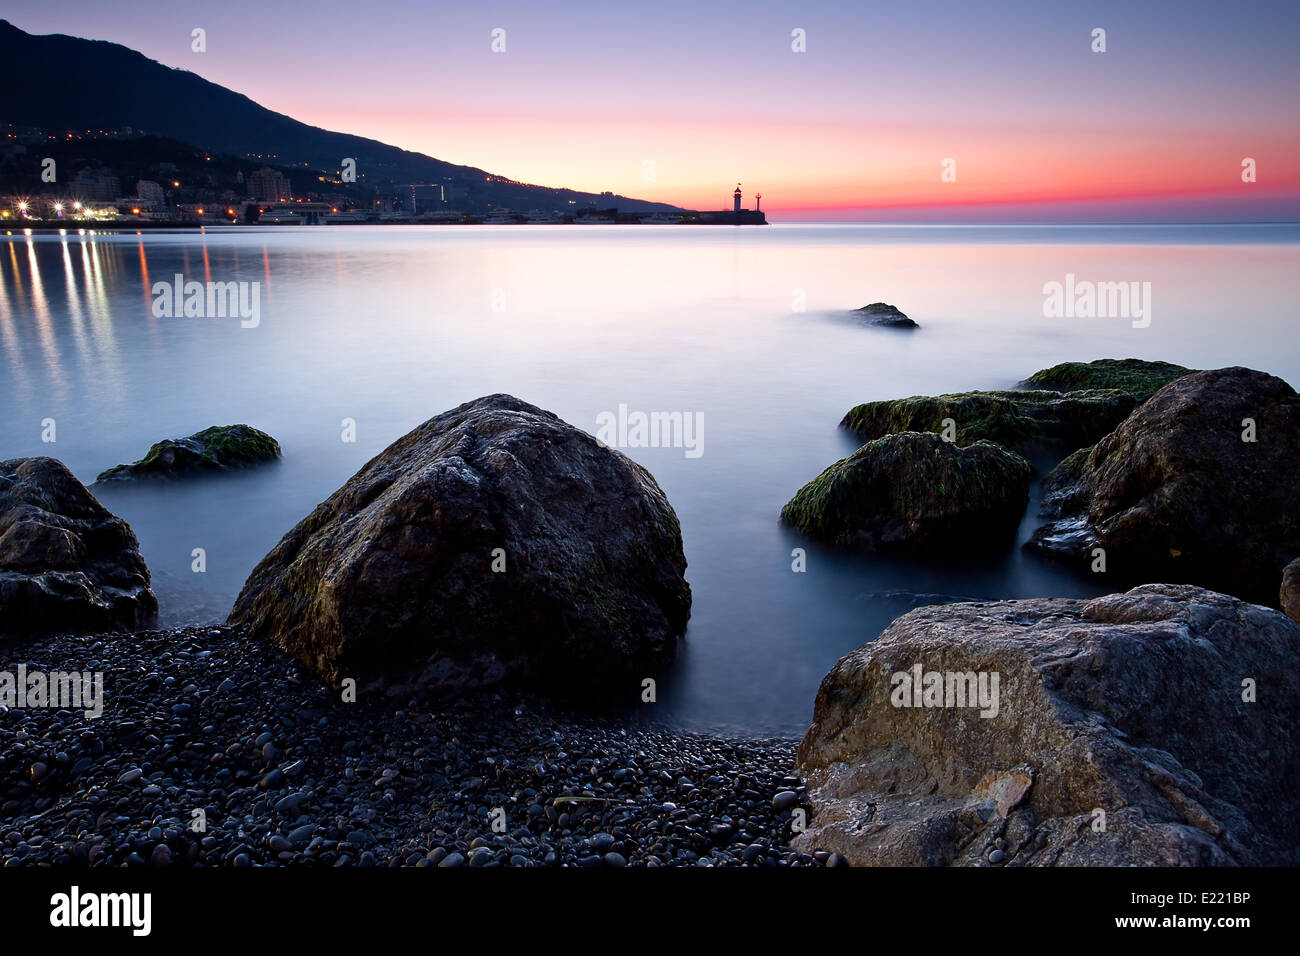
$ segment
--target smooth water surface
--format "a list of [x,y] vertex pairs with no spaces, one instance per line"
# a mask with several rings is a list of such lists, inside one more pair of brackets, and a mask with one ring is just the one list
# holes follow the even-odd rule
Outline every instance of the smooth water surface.
[[[1005,387],[1056,361],[1135,356],[1197,366],[1252,365],[1300,384],[1300,341],[1293,332],[1300,281],[1300,226],[926,227],[775,225],[766,228],[585,226],[251,228],[192,233],[4,235],[0,255],[0,458],[53,454],[89,484],[101,469],[141,457],[152,442],[218,424],[246,422],[272,433],[283,445],[284,461],[243,474],[163,485],[97,487],[101,501],[132,523],[154,575],[166,623],[223,617],[248,572],[281,535],[385,446],[430,416],[492,391],[510,392],[594,433],[599,413],[618,410],[703,413],[702,455],[690,458],[683,448],[625,448],[657,477],[681,517],[695,608],[680,660],[661,681],[656,714],[687,725],[797,734],[807,726],[818,681],[841,655],[870,640],[916,600],[901,592],[999,598],[1098,594],[1096,583],[1014,549],[994,561],[937,566],[847,556],[813,546],[778,524],[779,509],[800,486],[856,446],[836,425],[848,408],[862,401],[966,389]],[[1151,282],[1151,321],[1045,318],[1043,285],[1069,275],[1079,280]],[[150,288],[179,274],[190,280],[260,282],[260,325],[243,329],[238,318],[158,318]],[[844,313],[874,300],[894,303],[922,325],[910,333],[860,327]],[[807,546],[807,572],[793,573],[791,550]],[[190,570],[195,547],[206,550],[206,573]],[[356,421],[356,442],[342,441],[343,419]],[[42,442],[44,419],[55,421],[56,442]],[[1020,540],[1035,527],[1032,502]]]

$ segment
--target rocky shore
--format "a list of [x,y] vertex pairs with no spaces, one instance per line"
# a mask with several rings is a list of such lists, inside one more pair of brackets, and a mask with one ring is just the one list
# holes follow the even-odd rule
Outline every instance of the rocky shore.
[[814,866],[830,861],[829,853],[790,850],[792,812],[804,799],[801,781],[793,772],[794,740],[736,740],[657,729],[647,721],[609,720],[554,711],[541,698],[495,695],[433,707],[379,698],[346,703],[293,658],[236,628],[222,626],[120,634],[47,637],[17,648],[0,646],[0,668],[103,670],[106,682],[104,716],[88,719],[79,711],[11,708],[0,718],[0,854],[6,867],[40,864],[258,866]]
[[[294,527],[251,573],[226,625],[155,630],[157,603],[134,534],[53,458],[0,461],[0,859],[5,864],[328,866],[1294,865],[1300,861],[1300,687],[1290,677],[1300,656],[1300,511],[1300,399],[1285,381],[1245,368],[1198,371],[1129,359],[1057,366],[1027,380],[1059,388],[924,396],[856,406],[841,423],[865,444],[798,490],[781,515],[797,532],[845,548],[941,559],[1013,548],[1036,468],[1023,454],[1054,452],[1030,553],[1074,563],[1116,586],[1096,600],[912,601],[913,608],[837,663],[821,684],[803,742],[697,735],[655,724],[655,680],[685,634],[692,601],[678,516],[650,472],[555,415],[506,394],[488,395],[431,418],[380,453]],[[86,674],[96,702],[45,699],[52,672]]]

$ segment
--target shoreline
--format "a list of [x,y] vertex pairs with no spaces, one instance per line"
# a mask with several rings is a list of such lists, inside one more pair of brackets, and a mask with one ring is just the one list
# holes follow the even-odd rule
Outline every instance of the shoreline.
[[499,691],[433,709],[404,700],[345,703],[294,659],[230,626],[193,626],[122,634],[44,636],[4,647],[0,668],[103,670],[104,716],[88,719],[78,710],[9,708],[0,727],[0,847],[6,866],[49,864],[108,866],[684,866],[810,866],[833,862],[828,854],[805,855],[790,850],[792,809],[807,798],[793,765],[796,741],[774,738],[741,739],[581,716],[553,710],[541,698]]

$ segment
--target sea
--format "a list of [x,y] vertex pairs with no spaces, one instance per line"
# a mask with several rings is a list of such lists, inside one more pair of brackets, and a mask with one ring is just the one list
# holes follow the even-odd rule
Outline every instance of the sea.
[[[776,223],[766,227],[617,225],[229,227],[192,231],[5,231],[0,246],[0,458],[54,455],[87,484],[109,466],[141,458],[152,443],[217,424],[248,423],[277,437],[285,453],[278,463],[228,475],[162,484],[96,486],[95,495],[133,526],[154,577],[164,625],[222,621],[250,570],[284,533],[390,443],[437,413],[491,392],[509,392],[595,434],[602,423],[640,413],[679,413],[696,427],[689,441],[621,449],[652,472],[679,514],[694,601],[689,628],[674,666],[659,678],[655,718],[683,729],[791,737],[807,729],[818,683],[841,656],[875,639],[896,617],[917,605],[948,600],[1094,596],[1098,582],[1012,546],[996,557],[963,558],[964,542],[952,541],[953,560],[926,563],[845,554],[807,540],[779,523],[780,507],[805,483],[858,445],[837,423],[858,402],[1011,385],[1056,362],[1135,357],[1204,368],[1244,364],[1300,384],[1300,224],[926,226]],[[224,315],[175,314],[177,280],[234,283],[243,297]],[[869,327],[851,312],[873,301],[893,304],[920,324],[912,331]],[[1104,290],[1093,308],[1056,308],[1052,291],[1091,285]],[[1039,522],[1033,500],[1018,533],[1022,544]]]

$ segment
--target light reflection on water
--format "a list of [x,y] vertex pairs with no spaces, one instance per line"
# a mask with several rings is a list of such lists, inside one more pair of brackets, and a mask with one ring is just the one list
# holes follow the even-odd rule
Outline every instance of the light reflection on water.
[[[1300,383],[1300,350],[1293,327],[1300,261],[1298,227],[889,227],[776,225],[762,230],[721,227],[313,227],[88,236],[68,234],[0,235],[0,458],[52,453],[89,483],[103,468],[140,457],[152,442],[216,424],[246,422],[276,435],[286,452],[282,463],[248,473],[170,485],[96,489],[106,505],[132,522],[157,581],[166,620],[220,616],[250,569],[284,532],[382,448],[425,419],[480,394],[508,391],[594,433],[598,413],[619,408],[704,414],[704,455],[688,460],[681,449],[628,449],[657,476],[681,517],[696,604],[679,664],[661,682],[657,712],[675,720],[765,732],[805,729],[817,683],[838,657],[872,638],[909,604],[893,590],[1001,598],[1096,593],[1094,584],[1014,550],[992,561],[941,566],[845,557],[819,549],[779,526],[776,514],[796,489],[855,446],[835,425],[850,406],[868,400],[1010,384],[1059,361],[1132,355],[1206,368],[1243,363]],[[1121,320],[1044,319],[1042,286],[1069,273],[1088,280],[1152,282],[1153,322],[1144,330]],[[155,318],[150,287],[179,273],[187,279],[260,282],[262,322],[247,330],[235,319]],[[910,335],[858,327],[838,313],[877,300],[894,303],[922,324]],[[808,572],[791,573],[791,548],[809,547]],[[207,550],[207,574],[189,571],[194,547]],[[41,443],[41,421],[57,421],[57,443]],[[344,418],[357,420],[357,443],[340,441]],[[791,311],[801,293],[809,311]]]

